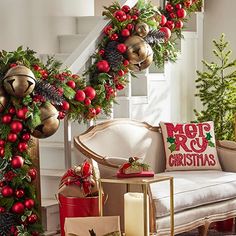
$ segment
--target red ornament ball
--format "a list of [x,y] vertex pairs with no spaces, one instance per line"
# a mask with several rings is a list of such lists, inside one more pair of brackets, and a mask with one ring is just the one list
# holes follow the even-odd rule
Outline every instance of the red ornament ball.
[[28,175],[29,175],[32,181],[36,179],[37,175],[37,170],[34,168],[33,168],[28,171]]
[[75,96],[74,100],[75,98],[75,100],[80,102],[84,101],[86,96],[85,95],[84,91],[82,90],[77,90]]
[[121,35],[124,37],[129,37],[130,35],[130,31],[128,29],[124,29],[121,31]]
[[175,26],[175,28],[180,29],[183,27],[183,22],[181,20],[177,20],[179,21],[176,21]]
[[22,136],[22,140],[27,141],[29,141],[31,137],[29,133],[24,133]]
[[15,196],[18,198],[22,198],[25,194],[24,190],[22,189],[17,189],[15,192]]
[[0,147],[0,157],[4,157],[5,153],[5,149],[2,147]]
[[171,19],[176,18],[176,14],[172,12],[171,14],[170,12],[170,18],[173,18]]
[[126,13],[129,13],[130,9],[131,8],[127,5],[125,5],[120,9]]
[[112,41],[116,41],[118,39],[118,35],[115,33],[111,35],[110,38]]
[[102,60],[100,61],[96,64],[98,71],[107,73],[108,71],[109,73],[110,68],[109,64],[106,60]]
[[28,148],[28,144],[25,142],[19,142],[17,146],[17,149],[21,152],[23,152],[27,150]]
[[96,110],[96,115],[97,115],[102,112],[100,111],[102,110],[100,106],[98,106],[94,109]]
[[166,22],[165,26],[171,30],[174,29],[175,25],[173,21],[170,20]]
[[76,87],[76,83],[72,80],[69,80],[66,84],[73,89]]
[[2,119],[2,123],[7,124],[9,124],[11,122],[12,118],[13,117],[9,114],[5,114],[4,116],[3,114],[1,121]]
[[14,121],[10,124],[11,131],[16,134],[20,132],[23,128],[23,126],[22,122],[16,120]]
[[61,107],[64,111],[65,111],[69,110],[70,106],[70,105],[67,101],[63,101]]
[[92,107],[90,108],[89,109],[89,117],[92,118],[96,116],[96,109]]
[[0,213],[4,213],[6,210],[4,207],[0,206]]
[[172,12],[174,10],[173,6],[169,3],[166,5],[166,9],[168,12]]
[[19,214],[23,214],[25,209],[24,204],[20,202],[16,202],[12,207],[13,214],[14,213]]
[[35,205],[35,201],[32,199],[28,199],[24,201],[24,204],[27,209],[32,209]]
[[126,20],[127,18],[127,17],[126,13],[122,10],[118,10],[114,13],[114,17],[117,19],[119,20],[117,21],[121,21],[121,22]]
[[28,223],[33,224],[37,222],[38,218],[36,214],[31,214],[30,217],[29,215],[27,219]]
[[15,108],[14,107],[10,107],[9,110],[10,115],[11,114],[15,114],[16,112]]
[[128,24],[127,24],[126,28],[130,31],[132,31],[134,29],[134,25],[130,23]]
[[4,186],[1,191],[2,196],[5,197],[11,197],[12,196],[14,192],[12,188],[9,186]]
[[132,18],[134,21],[138,20],[138,16],[137,15],[133,15]]
[[178,10],[182,8],[182,5],[179,3],[175,5],[175,8]]
[[0,139],[0,147],[4,147],[5,143],[6,142],[2,139]]
[[103,31],[106,35],[110,35],[109,34],[112,29],[112,25],[109,25],[105,27]]
[[14,133],[9,133],[7,139],[9,142],[15,142],[17,139],[17,135]]
[[160,27],[160,31],[165,33],[165,38],[168,39],[171,37],[171,30],[170,29],[166,27],[162,27],[161,29]]
[[27,110],[24,108],[18,110],[17,109],[16,114],[19,119],[25,120],[27,118],[26,115],[28,111],[28,108]]
[[124,60],[123,63],[124,66],[128,66],[129,65],[129,61],[128,60]]
[[125,53],[127,49],[127,46],[124,44],[122,43],[117,45],[117,50],[121,53]]
[[58,118],[59,119],[61,120],[65,118],[66,114],[65,112],[61,111],[59,111]]
[[11,164],[12,168],[17,169],[17,168],[21,168],[24,164],[24,159],[20,156],[14,156],[13,158],[12,156]]
[[160,25],[163,26],[166,24],[167,20],[168,19],[164,16],[166,15],[161,15],[161,18]]
[[91,100],[93,100],[95,98],[96,94],[96,93],[95,89],[90,86],[88,86],[83,90],[86,96],[87,97]]
[[179,9],[177,12],[177,17],[180,18],[185,18],[187,14],[185,10],[182,8],[183,9]]
[[89,98],[85,98],[84,102],[85,106],[89,106],[91,104],[91,100]]

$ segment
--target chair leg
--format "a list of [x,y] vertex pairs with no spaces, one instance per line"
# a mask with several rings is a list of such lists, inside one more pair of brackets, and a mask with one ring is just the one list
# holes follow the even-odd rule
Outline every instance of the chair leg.
[[199,236],[207,236],[208,232],[208,230],[210,225],[207,221],[207,223],[204,224],[206,225],[200,226],[198,228]]

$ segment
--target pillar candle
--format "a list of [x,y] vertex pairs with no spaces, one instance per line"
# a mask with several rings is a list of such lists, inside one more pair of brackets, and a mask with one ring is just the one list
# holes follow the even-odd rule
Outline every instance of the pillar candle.
[[[124,194],[124,210],[125,230],[125,235],[128,236],[144,236],[144,202],[143,193],[136,193],[131,192]],[[148,231],[146,232],[149,232],[149,200],[147,203],[147,227]]]

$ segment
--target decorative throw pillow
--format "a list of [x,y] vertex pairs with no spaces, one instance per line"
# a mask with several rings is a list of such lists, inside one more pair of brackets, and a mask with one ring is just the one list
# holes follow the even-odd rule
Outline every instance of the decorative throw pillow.
[[165,150],[166,158],[166,171],[183,170],[222,170],[218,159],[215,142],[214,125],[212,121],[209,122],[197,123],[186,123],[182,124],[178,123],[173,123],[161,122],[160,124],[162,132]]

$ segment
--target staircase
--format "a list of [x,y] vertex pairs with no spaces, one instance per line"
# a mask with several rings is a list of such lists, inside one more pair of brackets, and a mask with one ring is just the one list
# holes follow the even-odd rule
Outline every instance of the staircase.
[[[202,23],[202,13],[198,13],[192,18],[196,20],[189,29],[190,31],[184,33],[185,39],[180,41],[179,45],[182,52],[177,63],[172,65],[167,63],[162,71],[157,71],[153,66],[149,69],[137,74],[137,78],[130,78],[130,82],[126,88],[119,93],[116,100],[119,104],[114,104],[113,111],[110,117],[100,116],[94,123],[98,123],[106,119],[119,118],[129,118],[143,120],[157,125],[160,120],[187,120],[192,119],[192,114],[188,114],[189,108],[194,103],[192,93],[194,94],[194,87],[193,83],[195,70],[198,68],[198,58],[202,56],[198,53],[199,43],[199,39],[201,39]],[[47,231],[45,235],[56,235],[60,230],[58,204],[55,195],[57,192],[60,179],[65,172],[69,167],[81,162],[78,157],[78,154],[73,146],[73,137],[85,131],[91,124],[81,124],[64,120],[55,134],[49,138],[40,140],[40,162],[41,188],[43,215],[43,223]],[[55,58],[65,63],[62,66],[67,67],[74,73],[82,74],[90,62],[89,57],[94,51],[101,32],[104,27],[107,23],[102,17],[92,17],[82,16],[75,19],[76,29],[76,34],[58,36],[59,46],[59,51],[55,54]],[[192,97],[183,104],[173,104],[180,99]],[[123,1],[122,3],[126,2],[131,6],[135,5],[135,0]],[[41,55],[42,60],[46,60],[48,55]],[[190,86],[191,90],[186,90],[186,86]],[[192,77],[192,81],[187,79]]]

